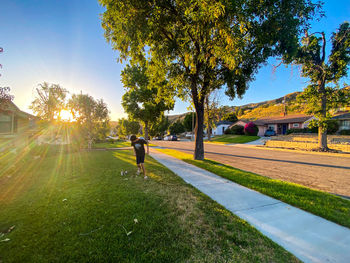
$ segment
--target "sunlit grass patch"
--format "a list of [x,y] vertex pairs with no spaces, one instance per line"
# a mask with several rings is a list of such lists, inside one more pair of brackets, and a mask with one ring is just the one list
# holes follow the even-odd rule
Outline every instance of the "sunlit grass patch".
[[220,136],[216,136],[210,139],[212,140],[208,141],[205,142],[208,142],[221,144],[234,143],[247,143],[253,141],[254,141],[260,138],[259,136],[255,136],[237,135],[224,135]]
[[[0,240],[10,239],[0,243],[0,261],[9,262],[197,262],[296,262],[297,259],[258,232],[244,221],[236,217],[219,205],[187,184],[180,178],[150,157],[146,156],[145,165],[150,178],[146,180],[136,174],[135,158],[130,150],[108,151],[65,151],[57,149],[47,149],[41,159],[28,158],[0,187],[1,198],[0,203],[0,231],[3,235]],[[8,189],[13,189],[11,196],[4,194]],[[23,186],[15,190],[19,183]],[[7,231],[14,225],[13,231]],[[121,171],[128,171],[122,175]]]
[[130,147],[131,145],[130,141],[116,141],[114,142],[102,142],[93,144],[93,148],[98,149],[115,148]]
[[293,183],[284,182],[280,180],[272,179],[252,173],[240,170],[230,166],[222,164],[212,160],[206,159],[202,161],[193,160],[193,155],[174,150],[166,149],[157,149],[160,151],[209,171],[244,186],[275,198],[291,205],[295,206],[319,216],[339,224],[350,228],[350,201],[328,193],[315,190]]

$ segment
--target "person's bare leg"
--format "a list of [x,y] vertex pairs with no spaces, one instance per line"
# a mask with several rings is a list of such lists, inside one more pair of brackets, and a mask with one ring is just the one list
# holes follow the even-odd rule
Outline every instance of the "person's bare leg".
[[141,164],[137,164],[138,171],[137,172],[138,176],[140,174],[142,169]]
[[146,171],[144,165],[144,163],[139,164],[141,165],[142,171],[145,179],[147,179]]

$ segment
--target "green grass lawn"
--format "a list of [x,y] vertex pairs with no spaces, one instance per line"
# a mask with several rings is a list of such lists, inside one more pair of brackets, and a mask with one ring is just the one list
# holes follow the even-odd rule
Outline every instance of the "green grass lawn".
[[180,159],[186,162],[197,166],[244,186],[262,193],[309,212],[344,226],[350,228],[350,201],[344,199],[327,193],[315,190],[296,184],[273,179],[237,169],[208,159],[201,161],[194,160],[192,155],[174,150],[158,149],[160,151]]
[[125,147],[130,147],[131,145],[130,141],[117,141],[113,142],[108,142],[94,143],[92,147],[96,149],[120,148]]
[[[2,165],[0,172],[0,262],[299,262],[296,258],[274,243],[244,221],[235,216],[188,184],[151,158],[147,156],[146,167],[150,178],[146,180],[136,174],[135,160],[131,150],[70,152],[66,147],[52,149],[40,148],[34,152],[28,150],[17,154],[17,159],[5,158],[17,163]],[[122,169],[128,171],[127,175],[121,176]],[[5,161],[3,155],[0,160]]]
[[[254,141],[260,138],[259,136],[255,136],[237,135],[221,135],[223,136],[219,136],[213,137],[210,141],[212,143],[224,144],[231,143],[245,143],[249,142]],[[208,142],[210,142],[209,141],[205,141]]]

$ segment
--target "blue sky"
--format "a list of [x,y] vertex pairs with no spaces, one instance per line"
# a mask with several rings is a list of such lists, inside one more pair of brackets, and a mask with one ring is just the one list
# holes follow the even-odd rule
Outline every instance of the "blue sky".
[[[103,98],[110,108],[112,121],[124,116],[121,104],[121,98],[124,92],[120,79],[120,73],[124,65],[117,63],[118,53],[114,51],[104,38],[99,16],[104,11],[95,0],[1,0],[0,9],[0,46],[5,50],[0,56],[0,64],[4,65],[0,72],[0,86],[11,86],[11,93],[16,96],[14,101],[21,109],[29,112],[28,107],[33,99],[35,89],[39,83],[46,82],[58,84],[73,93],[82,92],[87,93],[96,98]],[[301,91],[306,84],[306,80],[299,77],[299,69],[281,66],[274,74],[271,67],[274,61],[270,60],[268,65],[262,67],[243,98],[230,101],[221,93],[220,100],[222,105],[239,105],[273,99],[295,91]],[[328,37],[342,22],[350,20],[350,4],[348,0],[327,0],[324,7],[327,17],[318,22],[313,23],[313,31],[325,31]],[[172,114],[185,112],[188,104],[178,101]],[[350,82],[348,77],[345,81]]]

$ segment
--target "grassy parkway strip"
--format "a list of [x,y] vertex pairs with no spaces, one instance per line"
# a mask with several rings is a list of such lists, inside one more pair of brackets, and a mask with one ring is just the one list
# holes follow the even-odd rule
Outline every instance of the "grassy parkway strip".
[[192,185],[232,212],[250,223],[264,234],[305,262],[350,262],[350,229],[331,222],[279,201],[230,181],[178,159],[163,153],[152,151],[152,157],[153,157],[181,177],[188,183]]
[[327,193],[315,190],[299,185],[269,178],[252,173],[243,171],[214,161],[206,159],[202,161],[193,160],[193,156],[189,154],[174,150],[168,149],[156,149],[159,151],[167,154],[206,170],[244,186],[257,191],[314,214],[344,226],[350,228],[350,201],[344,199]]

